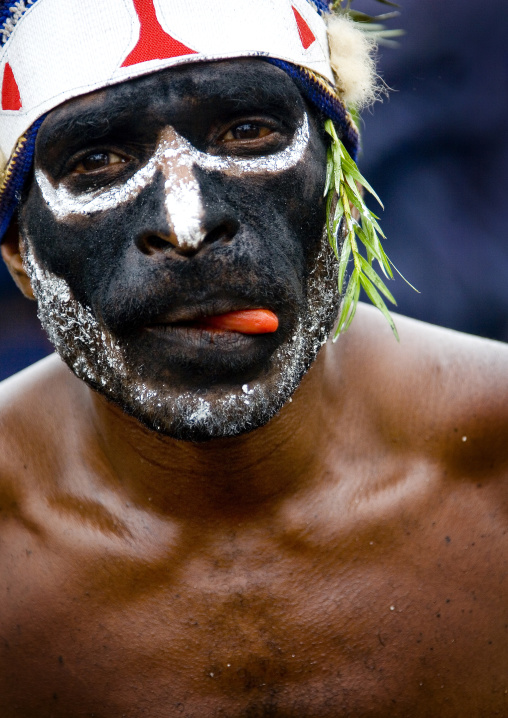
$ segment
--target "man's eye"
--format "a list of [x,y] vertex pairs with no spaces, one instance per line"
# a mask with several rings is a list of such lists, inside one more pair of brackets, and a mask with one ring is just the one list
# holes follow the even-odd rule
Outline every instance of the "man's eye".
[[255,123],[247,122],[238,125],[230,129],[223,137],[223,141],[228,142],[242,140],[254,140],[263,138],[272,133],[272,129],[268,127]]
[[76,173],[83,173],[96,171],[113,165],[125,163],[126,159],[112,152],[94,152],[81,159],[74,167],[73,170]]

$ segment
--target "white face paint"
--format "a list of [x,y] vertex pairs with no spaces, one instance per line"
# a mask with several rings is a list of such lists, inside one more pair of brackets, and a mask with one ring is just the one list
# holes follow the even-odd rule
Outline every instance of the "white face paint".
[[292,335],[280,345],[271,359],[269,372],[261,378],[230,388],[212,387],[203,394],[193,391],[180,391],[169,384],[140,378],[136,367],[126,360],[123,344],[83,305],[75,299],[67,282],[46,269],[37,259],[29,239],[24,239],[24,261],[38,304],[38,315],[56,350],[77,376],[153,430],[181,439],[193,441],[214,438],[235,436],[266,424],[290,398],[326,340],[337,314],[338,300],[336,289],[338,264],[330,248],[325,230],[322,238],[320,251],[310,272],[306,292],[306,305]]
[[35,178],[46,203],[57,220],[64,221],[71,219],[73,215],[88,215],[111,210],[132,201],[153,182],[159,172],[165,177],[166,205],[168,223],[176,238],[179,248],[198,248],[204,239],[205,234],[202,227],[203,207],[201,192],[194,173],[194,168],[237,176],[248,174],[277,173],[289,170],[301,161],[308,144],[310,135],[308,118],[306,113],[289,146],[277,153],[246,159],[233,157],[215,156],[198,150],[187,140],[169,126],[162,132],[156,151],[149,161],[122,185],[105,190],[98,189],[75,194],[62,184],[54,186],[44,171],[36,169]]

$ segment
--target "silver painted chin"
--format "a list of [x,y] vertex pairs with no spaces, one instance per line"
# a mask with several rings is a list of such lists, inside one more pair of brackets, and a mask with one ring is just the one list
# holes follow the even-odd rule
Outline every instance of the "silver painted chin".
[[325,343],[337,317],[339,299],[336,292],[337,264],[324,232],[320,250],[308,278],[306,290],[306,307],[292,335],[278,347],[272,356],[269,370],[264,378],[225,389],[216,388],[201,392],[176,390],[167,382],[151,383],[145,378],[141,379],[136,369],[127,362],[122,343],[97,321],[91,310],[74,298],[67,282],[48,271],[37,259],[29,240],[24,240],[25,264],[38,304],[39,318],[57,352],[78,377],[152,430],[180,439],[196,441],[236,436],[266,424],[286,403],[315,359],[321,346]]

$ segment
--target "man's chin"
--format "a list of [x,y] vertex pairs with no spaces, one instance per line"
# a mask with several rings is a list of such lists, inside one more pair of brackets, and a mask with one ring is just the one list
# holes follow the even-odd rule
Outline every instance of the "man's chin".
[[187,387],[157,378],[129,356],[128,341],[124,346],[98,322],[90,310],[75,299],[66,281],[50,272],[37,261],[28,242],[25,248],[25,263],[38,304],[39,318],[57,352],[76,375],[94,389],[152,430],[177,439],[198,441],[237,436],[265,425],[282,407],[294,392],[330,333],[337,314],[338,300],[336,293],[336,264],[324,237],[321,251],[310,274],[306,291],[306,305],[293,330],[275,349],[266,353],[262,371],[252,369],[250,374],[245,371],[234,380],[203,383],[201,378],[195,386]]
[[[260,381],[269,373],[273,355],[285,338],[281,333],[248,335],[233,331],[214,331],[198,328],[187,328],[183,330],[158,332],[141,330],[120,341],[125,362],[130,367],[138,367],[136,372],[130,371],[137,381],[151,386],[156,390],[166,391],[170,386],[173,392],[185,394],[191,391],[203,395],[213,395],[238,388],[251,381]],[[286,337],[291,332],[285,331]]]
[[151,387],[143,383],[123,384],[115,394],[89,382],[92,387],[118,406],[126,413],[134,417],[149,429],[175,439],[196,442],[208,441],[212,439],[234,437],[254,430],[266,424],[282,407],[300,383],[296,376],[293,382],[271,379],[257,380],[234,388],[215,385],[213,389],[181,392],[172,391],[165,386]]
[[223,356],[212,362],[221,372],[211,372],[198,364],[195,376],[190,379],[190,366],[164,376],[147,362],[138,370],[139,364],[124,346],[99,326],[92,314],[73,300],[73,314],[76,324],[87,328],[86,339],[82,334],[57,346],[59,352],[74,373],[91,387],[151,430],[176,439],[197,442],[220,438],[234,437],[254,430],[268,423],[283,406],[297,388],[303,375],[314,359],[321,342],[312,350],[302,322],[298,321],[296,330],[272,352],[247,352],[244,362],[238,360],[233,368]]

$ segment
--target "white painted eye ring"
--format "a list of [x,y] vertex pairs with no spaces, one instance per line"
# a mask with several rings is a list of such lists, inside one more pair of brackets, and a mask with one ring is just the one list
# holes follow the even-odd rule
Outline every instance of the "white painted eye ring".
[[161,165],[168,157],[177,158],[179,162],[208,171],[223,172],[236,176],[256,175],[262,173],[274,174],[288,170],[300,162],[308,146],[310,135],[309,121],[306,112],[295,134],[292,143],[284,149],[266,156],[249,158],[225,157],[215,156],[198,150],[187,140],[179,135],[175,148],[162,142],[151,159],[126,180],[122,187],[98,188],[89,188],[85,191],[72,191],[62,182],[55,186],[44,171],[38,167],[35,172],[36,181],[48,206],[58,219],[67,219],[71,216],[106,211],[131,201],[135,197],[153,180]]

